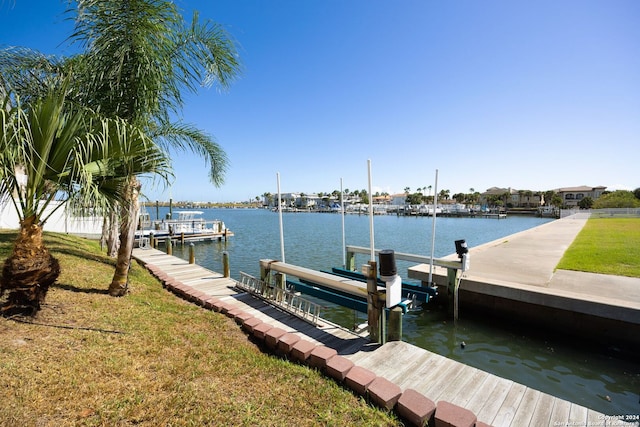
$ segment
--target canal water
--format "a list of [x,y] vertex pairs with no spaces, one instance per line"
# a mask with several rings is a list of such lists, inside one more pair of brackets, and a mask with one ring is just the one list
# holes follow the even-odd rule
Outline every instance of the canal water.
[[[615,348],[603,348],[564,337],[499,322],[483,316],[461,313],[459,321],[454,323],[443,309],[428,305],[421,309],[411,311],[403,317],[403,340],[441,355],[609,415],[640,414],[640,360],[620,357]],[[259,259],[281,259],[279,215],[268,210],[246,209],[203,209],[205,219],[222,219],[236,235],[225,242],[196,242],[196,263],[215,271],[222,271],[222,251],[229,252],[232,277],[238,279],[240,271],[259,277]],[[285,262],[318,270],[327,270],[343,264],[342,219],[339,214],[319,213],[283,213]],[[550,219],[511,216],[505,219],[471,218],[437,218],[434,256],[441,257],[455,252],[454,240],[465,239],[470,248],[543,224]],[[399,252],[430,256],[432,219],[428,217],[398,217],[391,214],[374,217],[374,241],[376,249],[392,249]],[[345,244],[369,247],[369,217],[351,214],[345,216]],[[349,328],[366,321],[366,315],[323,301],[323,317]],[[406,280],[409,263],[397,260],[398,273]],[[175,245],[173,254],[188,260],[188,249]],[[369,257],[362,257],[356,265],[365,264]],[[160,207],[160,217],[169,210]]]

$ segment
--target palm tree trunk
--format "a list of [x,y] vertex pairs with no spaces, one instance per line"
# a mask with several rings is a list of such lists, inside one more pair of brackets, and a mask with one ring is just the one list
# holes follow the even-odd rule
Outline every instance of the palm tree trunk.
[[35,215],[21,221],[19,233],[16,239],[11,256],[5,260],[0,281],[0,295],[8,290],[8,297],[6,302],[0,310],[5,314],[19,313],[33,315],[38,311],[45,299],[48,289],[57,279],[60,273],[60,268],[58,260],[52,256],[44,245],[42,227]]
[[137,225],[138,212],[139,208],[138,197],[140,189],[140,184],[136,177],[131,177],[129,183],[125,197],[125,201],[122,203],[120,213],[120,246],[118,250],[115,272],[108,292],[112,296],[123,296],[127,293],[128,287],[128,277],[131,260],[131,255],[133,248],[135,230]]
[[109,257],[116,258],[119,246],[119,229],[117,217],[118,217],[117,212],[118,208],[112,208],[104,218],[101,240],[101,247],[106,246],[106,252]]

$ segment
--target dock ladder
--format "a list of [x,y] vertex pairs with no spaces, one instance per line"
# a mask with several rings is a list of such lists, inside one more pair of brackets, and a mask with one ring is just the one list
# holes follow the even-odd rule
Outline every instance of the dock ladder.
[[241,289],[281,309],[286,312],[295,316],[315,326],[323,326],[319,323],[321,306],[314,302],[302,297],[299,292],[295,292],[272,285],[241,271],[240,274],[240,280],[236,286]]

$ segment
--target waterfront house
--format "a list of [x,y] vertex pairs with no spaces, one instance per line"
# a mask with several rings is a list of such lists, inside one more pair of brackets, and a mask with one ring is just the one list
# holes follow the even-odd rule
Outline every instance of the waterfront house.
[[568,208],[577,207],[579,202],[585,197],[589,197],[595,201],[603,194],[607,187],[603,186],[589,187],[591,186],[579,186],[575,187],[567,187],[553,190],[561,196],[565,206]]
[[480,195],[480,204],[484,206],[494,205],[497,200],[502,201],[503,207],[516,208],[535,208],[541,205],[542,197],[542,193],[539,191],[523,190],[517,190],[510,188],[491,187]]

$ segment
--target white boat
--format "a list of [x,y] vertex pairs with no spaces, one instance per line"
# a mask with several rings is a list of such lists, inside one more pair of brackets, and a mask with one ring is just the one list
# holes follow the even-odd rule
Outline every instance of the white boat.
[[222,220],[205,220],[202,216],[205,212],[193,210],[177,211],[178,219],[166,219],[150,221],[149,214],[145,212],[140,213],[140,229],[136,233],[136,239],[141,241],[141,246],[143,245],[142,240],[148,239],[152,233],[154,238],[163,241],[169,237],[178,239],[193,240],[207,240],[227,238],[233,234],[226,226]]

